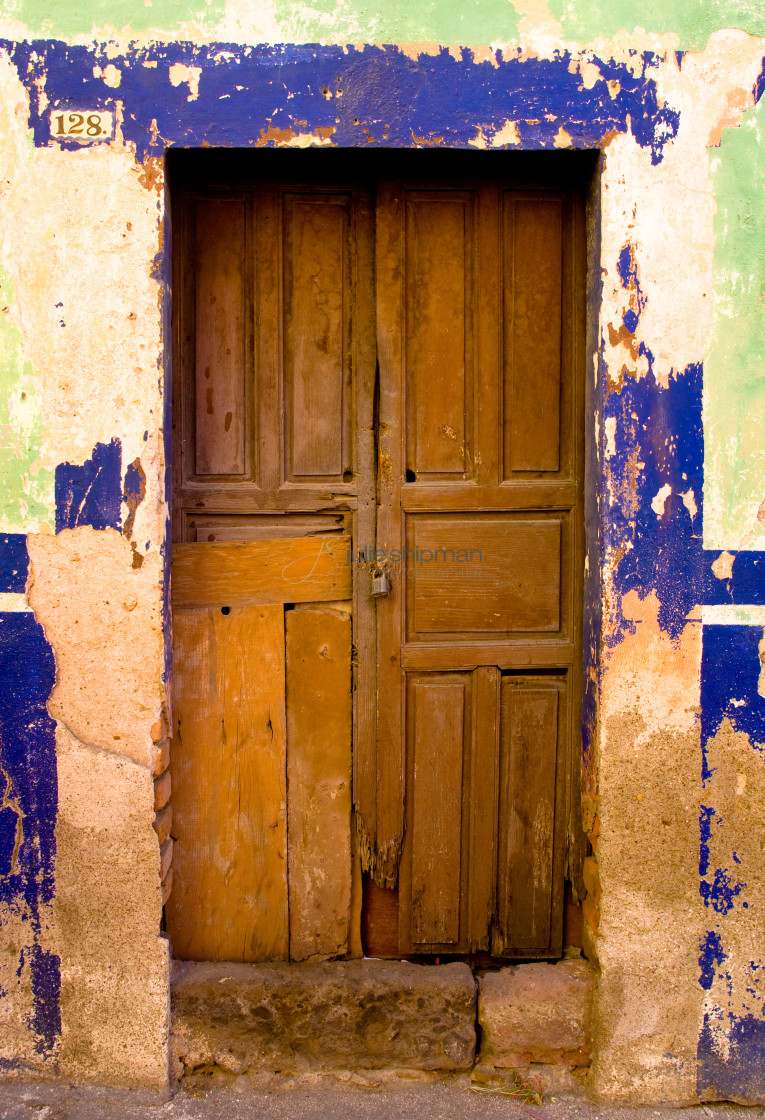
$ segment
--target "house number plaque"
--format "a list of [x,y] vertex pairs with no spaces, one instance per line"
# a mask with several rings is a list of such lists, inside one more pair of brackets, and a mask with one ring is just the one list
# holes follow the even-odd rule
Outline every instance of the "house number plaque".
[[52,139],[74,141],[85,144],[113,139],[114,130],[114,113],[109,111],[90,109],[55,109],[50,112],[50,135]]

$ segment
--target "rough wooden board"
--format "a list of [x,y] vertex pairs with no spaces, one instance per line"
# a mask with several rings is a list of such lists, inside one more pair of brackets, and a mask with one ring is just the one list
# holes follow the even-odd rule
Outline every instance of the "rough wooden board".
[[351,865],[351,888],[349,938],[348,953],[351,958],[356,959],[363,958],[364,954],[362,935],[363,881],[361,862],[359,854],[353,853]]
[[332,610],[310,609],[286,612],[287,758],[288,788],[288,864],[290,927],[290,960],[343,955],[348,951],[351,897],[351,619]]
[[284,634],[282,606],[234,607],[227,616],[215,608],[174,611],[175,695],[175,740],[173,748],[174,888],[166,910],[168,927],[177,959],[249,961],[285,959],[288,952],[286,829],[286,756],[284,698]]
[[172,563],[172,601],[174,607],[228,606],[233,607],[270,603],[331,601],[351,598],[352,571],[348,562],[348,542],[346,538],[314,536],[258,541],[186,543],[174,545]]

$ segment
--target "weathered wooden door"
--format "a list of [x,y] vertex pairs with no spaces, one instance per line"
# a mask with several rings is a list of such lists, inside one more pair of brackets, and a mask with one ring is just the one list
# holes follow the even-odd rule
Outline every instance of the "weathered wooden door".
[[[582,214],[579,193],[546,177],[519,179],[517,164],[495,162],[499,174],[477,180],[434,168],[426,152],[397,160],[354,157],[352,175],[325,156],[277,154],[254,173],[245,160],[178,163],[175,182],[176,336],[173,602],[175,635],[175,884],[166,913],[177,956],[201,959],[296,959],[349,952],[353,943],[351,891],[351,686],[354,849],[375,882],[397,891],[400,954],[490,952],[503,956],[559,956],[568,823],[576,776],[571,765],[580,655]],[[373,597],[373,577],[383,575],[389,590]]]

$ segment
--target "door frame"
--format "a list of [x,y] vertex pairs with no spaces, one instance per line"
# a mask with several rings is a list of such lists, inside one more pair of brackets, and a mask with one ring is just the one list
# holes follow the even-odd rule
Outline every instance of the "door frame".
[[[601,282],[595,263],[598,259],[600,199],[597,151],[582,152],[556,153],[554,158],[577,163],[576,173],[583,188],[586,249],[584,253],[586,276],[582,278],[586,292],[583,338],[578,348],[579,361],[583,366],[584,397],[583,418],[584,517],[580,519],[578,529],[583,539],[585,570],[579,589],[582,617],[583,664],[572,672],[571,721],[575,723],[578,712],[581,717],[581,756],[576,757],[578,739],[574,727],[569,739],[571,746],[567,757],[568,781],[566,877],[572,882],[575,900],[582,901],[585,893],[581,865],[588,848],[587,830],[592,823],[594,794],[591,784],[594,769],[593,748],[596,732],[598,681],[600,669],[600,535],[598,513],[602,483],[599,451],[594,423],[601,379],[595,380],[587,371],[597,368],[599,351],[597,340]],[[449,151],[421,153],[426,161],[437,154],[461,160],[466,175],[472,174],[475,159],[520,160],[530,165],[552,153],[501,151],[478,157],[476,153]],[[172,726],[172,631],[168,625],[168,704]],[[357,839],[362,853],[366,844],[366,868],[374,870],[374,854],[363,829]],[[360,596],[360,580],[354,581],[354,618],[363,611],[367,596]],[[257,155],[273,173],[273,161],[281,156],[271,152]],[[354,737],[365,734],[363,717],[358,727],[357,707],[354,703]],[[172,377],[168,378],[165,400],[168,412],[172,416]],[[174,155],[168,168],[168,194],[173,190]],[[168,485],[168,506],[172,516],[173,489]],[[300,159],[309,160],[317,153],[300,151]],[[173,460],[170,454],[167,461],[168,476],[172,478]],[[415,146],[404,150],[412,159]],[[356,779],[356,751],[354,746],[354,783]],[[168,560],[172,546],[168,536]],[[370,154],[385,156],[379,149]],[[583,797],[590,807],[583,810]],[[358,153],[353,147],[346,152]]]

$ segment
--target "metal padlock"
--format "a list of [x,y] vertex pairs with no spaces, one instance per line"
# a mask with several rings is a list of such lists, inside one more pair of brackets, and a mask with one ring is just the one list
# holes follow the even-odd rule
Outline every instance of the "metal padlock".
[[382,597],[388,595],[391,589],[391,584],[389,579],[384,573],[380,572],[372,575],[372,588],[371,593],[373,597]]

